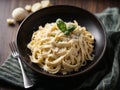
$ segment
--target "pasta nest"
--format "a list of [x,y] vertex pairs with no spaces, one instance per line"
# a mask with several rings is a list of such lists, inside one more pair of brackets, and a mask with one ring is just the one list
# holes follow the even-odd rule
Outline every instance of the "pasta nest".
[[57,23],[47,23],[44,27],[40,26],[39,25],[39,29],[33,33],[32,38],[30,42],[31,43],[28,43],[27,47],[31,50],[32,54],[31,56],[30,54],[30,60],[34,63],[38,64],[42,69],[52,74],[56,74],[58,73],[63,74],[67,74],[72,72],[77,71],[83,66],[86,65],[88,59],[92,61],[94,57],[93,53],[94,45],[94,37],[91,33],[87,31],[85,27],[80,27],[76,21],[72,22],[66,22],[66,26],[67,25],[73,24],[77,26],[75,30],[70,33],[69,35],[65,35],[64,33],[60,31],[56,24]]

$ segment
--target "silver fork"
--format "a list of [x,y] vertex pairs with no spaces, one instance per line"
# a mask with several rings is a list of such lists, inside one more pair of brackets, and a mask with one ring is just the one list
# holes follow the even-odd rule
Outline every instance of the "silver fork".
[[33,86],[33,84],[28,77],[25,72],[21,61],[20,58],[20,54],[19,56],[18,50],[16,46],[15,42],[10,42],[12,43],[9,43],[10,48],[12,52],[12,56],[15,58],[17,58],[20,66],[23,78],[24,86],[25,88],[29,88]]

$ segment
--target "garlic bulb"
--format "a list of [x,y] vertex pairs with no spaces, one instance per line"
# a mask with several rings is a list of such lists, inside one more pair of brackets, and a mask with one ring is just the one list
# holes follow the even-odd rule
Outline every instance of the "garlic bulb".
[[15,9],[14,9],[12,13],[12,17],[17,21],[21,21],[27,16],[27,12],[22,8],[20,7]]

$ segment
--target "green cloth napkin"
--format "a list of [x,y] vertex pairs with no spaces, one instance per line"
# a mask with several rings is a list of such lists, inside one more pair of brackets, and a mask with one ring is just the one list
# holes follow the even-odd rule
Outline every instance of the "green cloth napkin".
[[[107,8],[101,13],[99,13],[95,14],[103,24],[106,30],[107,36],[107,48],[105,53],[101,61],[96,67],[96,69],[92,71],[83,79],[79,79],[72,82],[68,82],[68,85],[69,86],[64,86],[65,85],[63,81],[63,85],[62,89],[62,90],[69,87],[69,90],[71,89],[76,90],[118,90],[119,87],[120,89],[120,73],[119,75],[120,69],[120,31],[120,12],[118,8]],[[23,87],[23,81],[21,71],[17,60],[15,59],[10,55],[6,61],[4,62],[2,66],[0,66],[0,83],[5,82],[7,82],[20,87]],[[52,85],[50,84],[49,79],[45,81],[46,85],[44,83],[43,85],[42,79],[43,77],[38,75],[37,73],[31,70],[28,66],[23,63],[27,74],[31,80],[34,84],[35,85],[34,90],[46,90],[61,89],[60,86],[62,86],[62,85],[57,85],[59,86],[59,89],[56,85]],[[49,84],[52,86],[51,87],[47,86],[45,86]],[[75,87],[70,87],[73,85]],[[72,83],[71,86],[69,83]]]

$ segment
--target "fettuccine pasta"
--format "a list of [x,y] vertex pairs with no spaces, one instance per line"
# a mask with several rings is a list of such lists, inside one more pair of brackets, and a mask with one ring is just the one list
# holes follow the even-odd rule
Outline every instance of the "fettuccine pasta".
[[75,30],[70,33],[69,35],[65,35],[64,33],[60,31],[56,24],[57,23],[47,23],[44,27],[40,26],[39,25],[39,29],[35,32],[33,33],[32,38],[30,42],[27,46],[31,51],[32,53],[32,55],[30,55],[30,60],[34,63],[38,64],[42,69],[52,74],[56,74],[58,73],[63,74],[67,74],[71,72],[78,71],[82,66],[86,65],[88,59],[89,60],[93,61],[93,55],[92,55],[94,47],[94,38],[92,34],[85,29],[87,28],[79,26],[77,22],[75,21],[73,22],[65,22],[67,26],[68,25],[72,24],[76,25],[76,26]]

